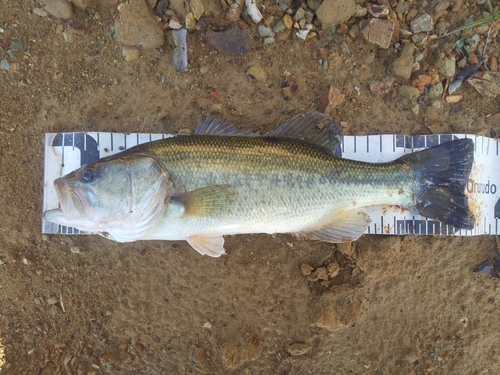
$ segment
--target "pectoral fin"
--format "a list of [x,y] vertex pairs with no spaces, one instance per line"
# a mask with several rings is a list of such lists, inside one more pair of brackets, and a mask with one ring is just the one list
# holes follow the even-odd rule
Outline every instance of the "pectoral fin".
[[187,238],[187,242],[198,252],[202,255],[207,255],[213,257],[219,257],[225,254],[224,243],[224,238],[220,235],[215,235],[206,234],[202,235],[195,235]]
[[175,203],[180,204],[184,207],[184,216],[201,216],[206,217],[218,212],[220,212],[228,209],[231,202],[237,195],[236,190],[230,185],[214,185],[187,192],[172,198]]
[[343,211],[340,215],[336,215],[333,220],[332,220],[325,225],[313,230],[299,233],[302,235],[334,243],[339,243],[349,241],[353,241],[360,237],[365,232],[370,220],[366,212],[364,211],[349,210]]

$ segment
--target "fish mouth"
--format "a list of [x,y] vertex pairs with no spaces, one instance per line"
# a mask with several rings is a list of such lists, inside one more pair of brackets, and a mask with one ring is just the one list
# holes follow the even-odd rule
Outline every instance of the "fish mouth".
[[59,208],[48,210],[44,212],[44,218],[49,221],[61,224],[66,224],[73,219],[80,217],[84,214],[84,207],[83,202],[79,195],[71,188],[63,178],[59,178],[54,181],[54,185],[59,202]]

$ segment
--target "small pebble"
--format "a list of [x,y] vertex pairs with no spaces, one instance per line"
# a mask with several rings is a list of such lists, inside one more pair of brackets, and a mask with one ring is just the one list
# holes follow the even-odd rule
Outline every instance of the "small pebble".
[[394,82],[394,78],[393,76],[389,76],[380,81],[371,81],[369,82],[370,90],[372,94],[375,98],[382,96],[391,91]]
[[328,115],[331,115],[333,110],[343,103],[346,94],[342,94],[340,90],[336,88],[332,85],[324,90],[320,97],[320,101],[319,108],[320,112],[322,112]]
[[316,11],[316,15],[318,19],[321,23],[323,28],[329,28],[334,27],[347,21],[353,16],[356,11],[356,4],[355,0],[323,0],[319,6]]
[[82,254],[79,248],[77,247],[71,247],[70,250],[72,253],[77,254]]
[[73,17],[73,12],[71,4],[66,0],[40,0],[40,4],[44,9],[48,13],[57,18],[65,19],[69,19]]
[[[186,16],[191,10],[190,6],[189,1],[185,0],[170,0],[169,8],[174,11],[174,13],[184,19]],[[129,3],[133,3],[132,1]]]
[[280,20],[273,26],[272,31],[275,33],[279,33],[285,30],[286,28],[285,24],[284,24],[283,20]]
[[170,0],[160,0],[156,6],[155,13],[157,15],[160,17],[162,16],[168,7],[170,2]]
[[354,14],[353,17],[360,18],[366,16],[368,12],[368,9],[365,7],[360,6],[362,5],[356,4],[356,9]]
[[297,22],[304,18],[305,14],[305,9],[301,8],[298,8],[293,18],[293,20]]
[[59,301],[60,300],[54,297],[52,297],[47,299],[47,303],[50,305],[54,305],[58,303]]
[[83,9],[87,9],[95,6],[95,0],[72,0],[71,2],[76,8]]
[[370,43],[376,44],[385,49],[389,48],[395,29],[396,25],[395,21],[391,20],[387,20],[375,18],[365,21],[361,21],[361,29],[364,36]]
[[434,84],[429,86],[428,91],[428,97],[432,99],[434,98],[438,98],[442,96],[444,90],[441,82]]
[[194,31],[196,28],[196,21],[193,13],[191,11],[186,17],[185,22],[186,28],[191,31]]
[[433,27],[433,22],[432,17],[428,14],[424,12],[418,16],[412,19],[410,23],[411,29],[413,33],[428,32],[432,31]]
[[117,36],[117,40],[124,45],[135,46],[147,49],[152,49],[161,47],[164,43],[164,31],[157,25],[155,16],[151,12],[146,3],[144,2],[123,3],[118,6],[119,16],[115,19],[114,30]]
[[404,85],[399,87],[398,91],[401,96],[409,100],[413,101],[417,99],[420,93],[420,90],[414,87]]
[[392,69],[395,75],[406,79],[410,78],[412,72],[413,58],[413,53],[416,47],[411,43],[407,43],[403,48],[400,57],[393,62]]
[[389,16],[390,10],[390,6],[386,4],[387,5],[372,5],[368,10],[371,15],[376,18],[381,18],[385,19]]
[[0,64],[1,68],[7,71],[10,70],[10,63],[4,58],[5,59],[1,60]]
[[204,6],[202,0],[190,0],[190,5],[191,11],[193,14],[196,20],[199,20],[203,14],[205,10],[204,11]]
[[298,343],[293,343],[289,345],[286,349],[289,354],[293,356],[297,356],[307,354],[310,350],[311,352],[312,347],[311,345],[307,343],[297,342]]
[[293,24],[293,20],[291,16],[287,14],[287,15],[284,16],[282,20],[286,28],[288,29],[292,28]]
[[247,74],[259,82],[265,82],[267,78],[267,76],[265,72],[262,68],[262,67],[258,65],[254,65],[248,69]]
[[187,68],[188,67],[187,48],[186,36],[187,34],[187,29],[182,28],[180,29],[172,30],[172,35],[175,46],[173,53],[173,64],[177,72]]
[[308,8],[314,11],[316,11],[320,5],[321,4],[321,0],[307,0],[306,3]]
[[226,18],[227,20],[235,22],[239,20],[241,16],[242,8],[240,4],[237,3],[239,2],[234,2],[229,9],[228,13],[226,14]]
[[48,12],[45,11],[39,8],[34,8],[33,11],[33,13],[41,17],[46,17],[48,16]]
[[438,109],[442,108],[442,104],[441,101],[437,100],[436,100],[432,102],[432,107]]
[[208,43],[214,47],[220,52],[229,55],[245,55],[249,52],[251,45],[251,38],[246,32],[236,26],[235,28],[229,29],[225,31],[215,32],[210,29],[207,30],[206,39]]
[[440,2],[439,0],[434,8],[434,13],[435,15],[439,15],[450,7],[450,2],[441,0]]
[[174,19],[170,19],[168,23],[168,27],[172,29],[177,30],[182,28],[182,26],[179,22]]
[[267,27],[263,25],[259,25],[257,29],[258,33],[260,37],[264,38],[271,35],[272,31],[271,28]]
[[305,276],[309,276],[312,272],[314,269],[313,267],[308,264],[304,263],[300,265],[300,267],[302,275]]
[[129,62],[136,61],[140,56],[140,51],[137,47],[133,47],[125,46],[122,49],[122,55],[125,60]]
[[454,56],[449,58],[445,58],[441,67],[439,70],[440,73],[446,77],[453,77],[455,74],[455,60]]
[[456,103],[462,100],[463,96],[461,95],[450,95],[446,97],[446,102],[449,103]]

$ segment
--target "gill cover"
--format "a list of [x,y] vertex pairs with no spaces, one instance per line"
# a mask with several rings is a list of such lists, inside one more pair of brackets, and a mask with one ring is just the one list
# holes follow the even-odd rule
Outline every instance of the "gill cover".
[[98,232],[104,236],[120,242],[128,242],[137,240],[148,234],[155,226],[165,209],[165,202],[171,194],[172,186],[168,172],[161,163],[151,156],[144,154],[123,154],[99,160],[97,163],[88,164],[55,181],[55,185],[60,203],[60,209],[47,211],[44,217],[50,221],[64,225],[72,226],[80,230]]

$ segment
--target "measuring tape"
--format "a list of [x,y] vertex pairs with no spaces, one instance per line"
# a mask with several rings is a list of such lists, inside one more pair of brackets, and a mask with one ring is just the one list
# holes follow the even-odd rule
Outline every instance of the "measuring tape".
[[[438,222],[404,210],[389,206],[376,206],[367,208],[371,221],[365,233],[372,234],[402,235],[408,234],[453,235],[465,236],[482,235],[500,235],[499,221],[500,217],[500,171],[499,140],[477,135],[450,134],[446,135],[406,136],[396,135],[342,136],[339,150],[335,154],[343,158],[374,163],[391,161],[406,154],[461,138],[471,138],[475,144],[473,167],[466,188],[470,208],[476,219],[476,226],[471,230],[456,230],[451,226]],[[94,162],[101,158],[115,154],[139,144],[172,137],[173,135],[132,133],[128,134],[101,132],[47,133],[45,139],[45,163],[43,211],[58,207],[58,199],[53,184],[54,180],[88,163]],[[51,223],[42,219],[42,234],[87,234],[76,229]]]

